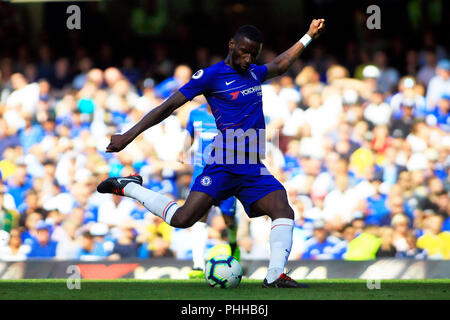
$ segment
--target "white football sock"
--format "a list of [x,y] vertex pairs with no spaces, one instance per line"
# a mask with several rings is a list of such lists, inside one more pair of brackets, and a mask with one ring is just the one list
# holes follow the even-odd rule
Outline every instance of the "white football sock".
[[152,213],[160,217],[167,223],[170,225],[170,222],[174,214],[179,207],[177,203],[171,198],[165,195],[155,192],[144,187],[136,183],[128,183],[124,188],[124,195],[132,198],[138,201],[146,208]]
[[272,227],[270,235],[270,257],[269,266],[266,278],[269,283],[275,281],[283,272],[291,250],[292,244],[293,223],[293,219],[283,218],[279,218],[272,221]]
[[208,236],[207,224],[199,221],[194,224],[191,228],[193,239],[193,246],[192,250],[193,260],[193,268],[197,269],[198,268],[204,270],[205,262],[205,249]]

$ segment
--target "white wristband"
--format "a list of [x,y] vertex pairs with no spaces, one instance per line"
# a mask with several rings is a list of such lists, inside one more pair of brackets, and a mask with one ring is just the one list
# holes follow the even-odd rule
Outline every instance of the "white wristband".
[[311,36],[310,36],[307,34],[306,34],[298,41],[302,43],[304,47],[308,47],[307,46],[312,40]]

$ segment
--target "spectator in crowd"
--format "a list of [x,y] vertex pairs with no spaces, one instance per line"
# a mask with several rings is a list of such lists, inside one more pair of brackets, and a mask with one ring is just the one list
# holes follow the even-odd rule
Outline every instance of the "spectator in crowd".
[[429,81],[428,88],[426,98],[428,109],[433,109],[436,105],[439,98],[445,95],[450,95],[450,59],[443,59],[438,62],[436,69],[436,75]]
[[402,102],[400,106],[402,114],[401,118],[392,120],[390,127],[390,135],[395,138],[400,138],[405,139],[409,134],[411,132],[414,121],[413,112],[413,101],[407,100]]
[[271,224],[269,217],[260,217],[253,219],[249,219],[248,216],[239,209],[237,212],[239,212],[238,224],[238,244],[241,248],[241,259],[267,259],[268,257],[269,239]]
[[125,198],[116,195],[112,195],[110,201],[106,201],[101,204],[98,208],[98,221],[106,224],[110,226],[119,226],[123,223],[129,218],[131,213],[135,209],[135,204],[133,201],[129,201]]
[[26,192],[30,189],[32,185],[32,180],[30,176],[27,171],[27,165],[23,162],[24,158],[16,161],[16,168],[14,174],[10,178],[6,180],[6,185],[8,189],[8,193],[9,193],[13,196],[16,207],[25,201],[25,197]]
[[155,91],[158,96],[163,99],[167,98],[178,89],[183,85],[188,82],[192,75],[192,71],[190,67],[186,65],[178,65],[175,69],[173,77],[167,79],[162,82],[155,87]]
[[433,126],[437,126],[446,132],[450,132],[450,93],[446,93],[441,96],[438,100],[435,106],[430,108],[431,109],[428,113],[426,120],[429,125]]
[[382,50],[380,50],[375,52],[373,57],[375,65],[378,67],[380,74],[377,80],[378,89],[383,93],[387,93],[391,92],[394,87],[398,82],[399,78],[399,74],[396,69],[388,65],[388,59],[386,53]]
[[411,76],[406,76],[401,78],[398,86],[398,91],[391,97],[389,102],[392,112],[392,116],[395,118],[400,118],[402,114],[402,111],[400,107],[403,101],[407,101],[412,103],[415,117],[416,116],[422,117],[425,116],[427,110],[425,97],[421,91],[422,86],[418,84],[415,78]]
[[342,240],[338,243],[335,246],[333,252],[334,250],[334,259],[344,259],[350,242],[357,236],[355,229],[352,224],[349,223],[344,226],[342,230]]
[[416,245],[417,241],[417,238],[414,232],[410,227],[410,221],[408,217],[402,214],[397,214],[392,220],[391,224],[394,230],[393,239],[393,244],[395,247],[397,252],[396,257],[401,258],[409,258],[422,259],[426,257],[426,254],[423,249],[419,249]]
[[91,69],[92,69],[93,65],[92,59],[88,57],[84,57],[79,60],[78,67],[78,69],[79,73],[73,78],[72,83],[72,87],[77,90],[80,90],[88,80],[88,74]]
[[358,149],[359,145],[353,141],[352,142],[351,135],[351,127],[348,123],[344,122],[339,124],[337,128],[337,138],[334,144],[334,148],[336,152],[340,155],[340,157],[345,159],[349,159],[351,155],[354,151]]
[[357,205],[357,198],[354,196],[353,189],[349,187],[349,179],[348,174],[341,174],[335,177],[336,188],[329,193],[327,195],[324,200],[324,213],[325,219],[332,228],[338,230],[353,219],[353,212]]
[[33,212],[29,214],[28,214],[25,221],[23,228],[22,226],[23,232],[21,233],[22,241],[22,242],[26,244],[31,245],[33,241],[33,239],[37,234],[37,229],[36,229],[38,222],[39,222],[44,219],[44,215],[38,212]]
[[436,73],[436,69],[437,59],[435,52],[431,50],[427,50],[424,54],[424,58],[425,62],[421,68],[417,71],[417,80],[423,84],[423,85],[428,86],[430,80],[434,77]]
[[54,258],[56,255],[57,242],[53,241],[50,236],[51,230],[51,226],[41,220],[37,223],[36,228],[36,236],[33,240],[31,245],[31,249],[26,257],[30,258],[34,258],[43,259]]
[[142,92],[142,96],[138,98],[135,105],[138,110],[143,113],[147,113],[148,112],[153,108],[158,105],[163,101],[157,97],[155,90],[155,80],[151,78],[145,78],[142,85],[143,89]]
[[31,248],[27,245],[22,244],[21,236],[21,232],[19,228],[14,228],[9,231],[9,240],[7,246],[0,246],[0,261],[23,261],[27,259],[27,256]]
[[0,230],[4,230],[5,231],[10,232],[10,230],[18,226],[20,217],[18,212],[16,210],[10,209],[9,209],[7,205],[5,207],[5,190],[7,189],[2,186],[0,186]]
[[387,207],[387,195],[381,192],[381,186],[383,182],[381,177],[374,177],[371,183],[373,187],[374,191],[373,195],[372,195],[366,199],[366,207],[367,213],[365,219],[365,224],[371,224],[380,226],[386,224],[387,219],[389,219],[389,211]]
[[333,259],[333,256],[335,248],[334,247],[339,243],[338,239],[328,234],[328,231],[325,227],[325,221],[321,220],[316,220],[313,225],[314,229],[312,238],[308,239],[305,244],[305,251],[302,255],[302,259],[320,260],[329,259]]
[[26,218],[29,213],[42,211],[42,209],[39,204],[40,200],[39,198],[39,194],[36,190],[32,189],[31,189],[26,192],[25,201],[18,206],[18,210],[21,215],[20,220],[20,225],[23,226]]
[[417,247],[417,237],[413,230],[408,231],[408,232],[406,237],[409,249],[405,252],[398,252],[396,257],[400,258],[404,257],[406,258],[421,259],[426,259],[427,257],[427,251]]
[[[148,244],[147,251],[149,251],[152,256],[153,252],[159,250],[158,246],[164,244],[164,248],[156,254],[164,254],[164,252],[169,251],[170,246],[173,232],[172,228],[164,222],[164,221],[157,217],[152,217],[151,221],[146,227],[146,236],[145,242]],[[168,243],[169,247],[166,247]]]
[[289,259],[294,260],[300,259],[302,254],[305,250],[304,245],[305,247],[306,240],[312,236],[313,230],[313,220],[309,218],[306,218],[305,213],[306,207],[310,207],[311,203],[308,197],[304,197],[301,199],[296,199],[293,204],[293,207],[295,216],[293,234],[293,242]]
[[351,225],[353,229],[353,231],[355,235],[356,236],[362,233],[366,225],[365,218],[364,214],[361,212],[355,212],[353,216],[353,220],[351,221]]
[[372,93],[370,102],[367,106],[364,111],[364,117],[366,121],[368,121],[371,126],[384,125],[388,125],[390,121],[391,117],[392,111],[391,107],[386,103],[384,97],[383,92],[378,90]]
[[76,236],[76,232],[79,226],[74,220],[68,219],[63,222],[61,226],[56,227],[52,233],[52,239],[58,243],[56,251],[56,258],[60,260],[73,260],[78,258],[81,247],[79,242]]
[[53,88],[57,90],[62,90],[66,88],[72,81],[72,76],[69,63],[69,59],[66,57],[61,57],[55,61],[53,74],[50,74],[49,81]]
[[[110,257],[110,259],[117,259],[136,258],[140,256],[139,250],[141,245],[135,240],[137,235],[135,229],[131,223],[126,223],[120,228],[121,234],[117,240],[114,244],[114,248]],[[148,258],[148,252],[147,255]]]
[[150,253],[150,257],[175,257],[175,255],[172,249],[171,248],[171,243],[165,240],[164,239],[161,235],[157,235],[153,240],[153,249]]
[[[5,154],[6,149],[19,145],[20,145],[20,138],[18,134],[17,133],[17,129],[9,125],[8,126],[7,120],[2,117],[1,119],[0,117],[0,159],[3,163],[2,167],[4,166],[4,162]],[[5,168],[1,169],[5,171]]]
[[367,225],[362,233],[349,242],[346,254],[344,256],[346,260],[356,261],[361,260],[372,260],[376,258],[376,255],[381,245],[382,240],[379,237],[379,230],[377,226],[371,225]]
[[81,236],[81,249],[78,254],[77,259],[85,261],[93,261],[105,259],[109,256],[108,252],[104,248],[103,244],[94,240],[94,237],[89,230],[85,230]]
[[426,251],[428,258],[433,259],[449,259],[450,255],[450,232],[446,231],[441,232],[442,228],[442,223],[443,221],[442,216],[432,213],[425,218],[424,223],[424,233],[417,241],[417,247]]
[[381,244],[377,252],[376,251],[376,256],[377,258],[384,257],[395,257],[397,253],[397,249],[396,248],[393,244],[393,232],[394,232],[392,228],[385,226],[380,228],[379,233],[380,231]]
[[437,191],[434,197],[434,204],[436,204],[437,208],[437,214],[441,216],[443,218],[443,222],[442,231],[450,231],[450,202],[449,193],[444,190],[440,190],[442,191]]

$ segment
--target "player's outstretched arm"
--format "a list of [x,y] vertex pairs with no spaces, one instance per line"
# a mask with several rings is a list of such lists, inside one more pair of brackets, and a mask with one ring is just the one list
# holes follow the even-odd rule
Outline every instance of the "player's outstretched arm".
[[118,152],[122,150],[130,143],[141,133],[151,127],[159,123],[165,119],[177,109],[187,102],[189,100],[180,92],[178,91],[173,94],[159,106],[154,108],[139,121],[139,122],[126,132],[122,134],[116,134],[111,136],[111,142],[107,147],[106,152]]
[[268,72],[267,79],[268,79],[284,74],[291,66],[309,42],[313,39],[317,38],[324,29],[325,25],[325,19],[314,19],[311,23],[308,32],[296,43],[290,48],[278,56],[272,61],[267,64]]

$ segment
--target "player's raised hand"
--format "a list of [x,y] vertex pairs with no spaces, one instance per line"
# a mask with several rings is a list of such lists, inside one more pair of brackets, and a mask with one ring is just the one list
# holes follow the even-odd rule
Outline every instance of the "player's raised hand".
[[325,27],[325,19],[313,19],[312,23],[311,21],[310,27],[307,33],[312,38],[314,39],[318,37],[323,31]]
[[129,139],[123,134],[116,134],[111,136],[111,140],[109,145],[107,146],[106,151],[107,152],[118,152],[124,149],[129,143]]

